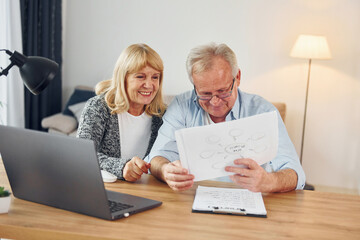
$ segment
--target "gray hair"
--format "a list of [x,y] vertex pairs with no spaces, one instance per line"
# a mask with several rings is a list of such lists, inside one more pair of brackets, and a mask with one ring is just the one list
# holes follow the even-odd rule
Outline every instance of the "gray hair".
[[236,54],[225,44],[211,43],[199,46],[192,49],[189,54],[186,63],[187,73],[192,84],[194,84],[192,76],[193,73],[197,74],[209,70],[212,66],[212,61],[214,57],[220,56],[229,63],[232,70],[233,77],[235,77],[239,69],[237,63]]

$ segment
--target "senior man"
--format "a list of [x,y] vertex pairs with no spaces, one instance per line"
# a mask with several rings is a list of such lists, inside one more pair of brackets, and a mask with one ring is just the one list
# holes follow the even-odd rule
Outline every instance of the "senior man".
[[163,118],[163,124],[159,131],[157,138],[147,160],[151,162],[150,172],[157,178],[165,182],[175,191],[182,191],[192,187],[194,176],[188,173],[188,169],[182,168],[174,134],[179,129],[230,121],[266,112],[276,111],[278,116],[279,141],[277,156],[269,162],[260,166],[254,160],[247,158],[234,160],[234,164],[239,166],[226,166],[225,170],[233,173],[233,175],[215,179],[222,181],[232,181],[242,187],[254,192],[284,192],[303,188],[305,184],[305,176],[294,147],[289,137],[284,124],[277,109],[269,102],[259,96],[242,92],[239,88],[241,75],[234,52],[226,45],[212,43],[194,48],[189,53],[187,61],[187,69],[190,80],[194,84],[194,89],[177,96],[173,100]]

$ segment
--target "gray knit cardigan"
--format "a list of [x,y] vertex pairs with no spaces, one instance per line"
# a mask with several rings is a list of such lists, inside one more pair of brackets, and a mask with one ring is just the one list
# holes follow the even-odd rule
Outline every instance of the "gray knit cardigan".
[[[120,139],[118,120],[117,114],[111,114],[103,95],[98,95],[88,100],[83,111],[81,116],[77,133],[77,137],[87,139],[93,140],[96,146],[100,168],[109,172],[117,176],[118,178],[123,180],[123,170],[127,162],[132,159],[127,159],[121,158]],[[158,130],[162,124],[162,119],[154,116],[152,117],[151,134],[147,150],[145,156],[138,156],[143,158],[148,155],[153,145],[158,133]]]

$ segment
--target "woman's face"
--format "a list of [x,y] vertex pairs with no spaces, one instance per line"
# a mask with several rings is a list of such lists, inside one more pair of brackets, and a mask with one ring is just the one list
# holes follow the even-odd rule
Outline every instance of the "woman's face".
[[160,82],[160,72],[149,66],[147,66],[137,72],[128,75],[126,81],[126,90],[130,103],[130,108],[128,112],[133,115],[139,115],[143,113],[145,105],[150,104],[155,97],[158,91]]

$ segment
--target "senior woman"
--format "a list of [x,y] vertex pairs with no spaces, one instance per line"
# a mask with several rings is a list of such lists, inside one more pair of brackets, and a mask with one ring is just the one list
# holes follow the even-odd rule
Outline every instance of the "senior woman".
[[148,172],[150,164],[142,160],[150,151],[157,136],[158,130],[162,123],[161,117],[165,111],[165,105],[162,98],[163,63],[159,55],[151,48],[145,44],[133,44],[125,49],[120,55],[116,63],[112,78],[98,83],[95,88],[96,96],[88,100],[82,113],[77,134],[78,138],[92,139],[95,143],[101,169],[116,175],[118,179],[124,179],[132,182],[140,179],[142,174]]

